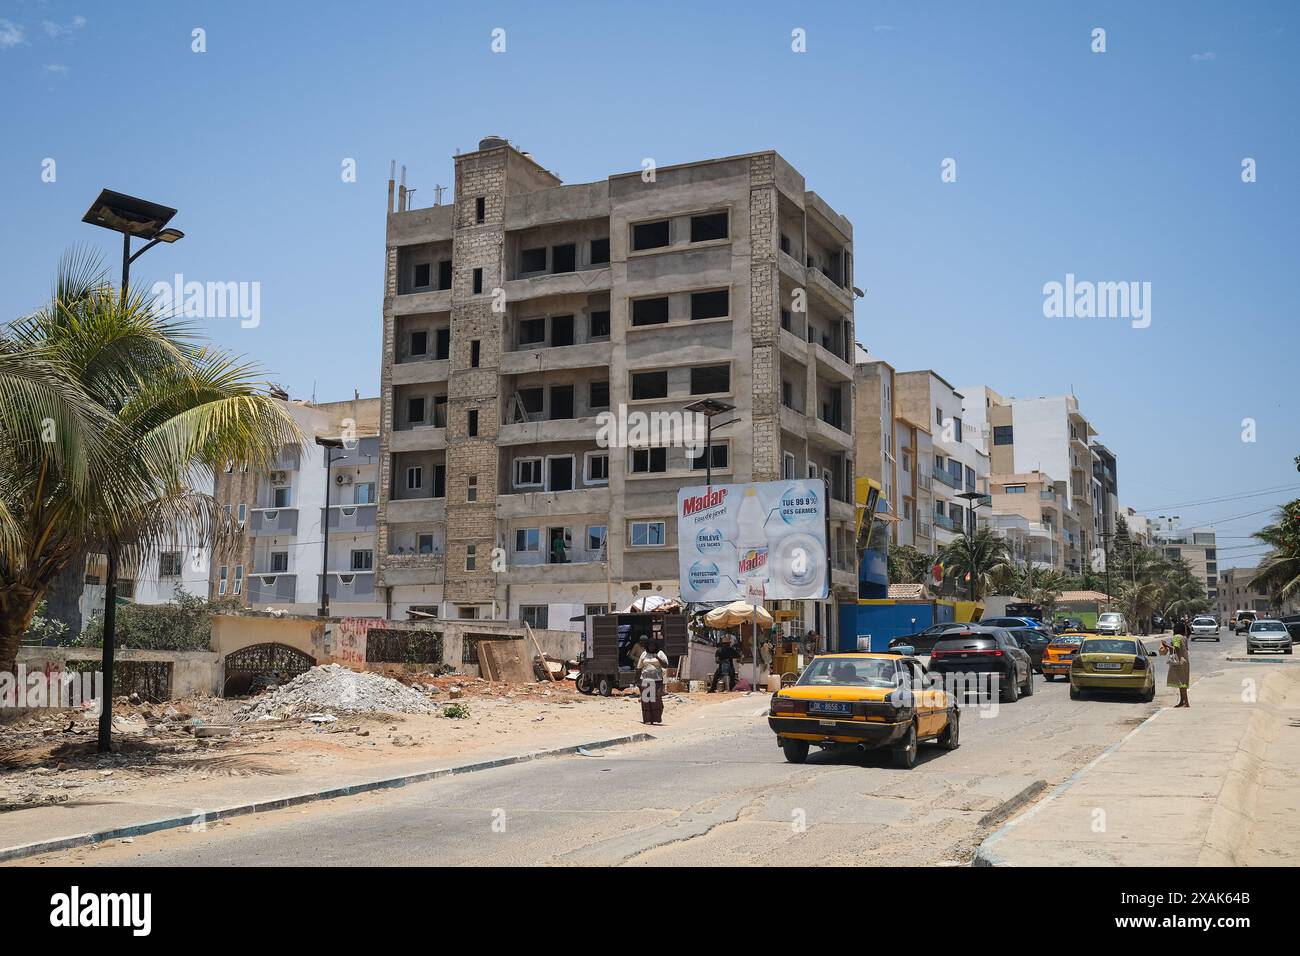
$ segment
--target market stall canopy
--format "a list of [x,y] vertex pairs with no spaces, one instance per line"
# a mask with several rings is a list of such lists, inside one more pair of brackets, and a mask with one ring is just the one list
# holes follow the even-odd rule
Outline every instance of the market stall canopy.
[[[727,628],[745,624],[753,624],[756,606],[743,601],[737,601],[730,604],[716,608],[705,615],[704,620],[709,627],[720,628]],[[757,605],[758,625],[769,628],[774,622],[772,615],[765,608]]]

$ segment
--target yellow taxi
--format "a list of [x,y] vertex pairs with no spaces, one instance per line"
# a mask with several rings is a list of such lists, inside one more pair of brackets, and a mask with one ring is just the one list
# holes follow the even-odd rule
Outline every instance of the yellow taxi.
[[959,710],[956,696],[931,685],[923,665],[908,653],[880,653],[859,652],[819,655],[807,666],[796,683],[773,693],[768,720],[787,761],[803,764],[812,745],[825,749],[851,747],[863,750],[889,746],[895,767],[910,768],[915,764],[919,742],[933,741],[949,751],[959,747]]
[[1069,677],[1071,665],[1079,646],[1087,635],[1082,632],[1064,631],[1053,636],[1052,640],[1044,650],[1041,666],[1041,671],[1047,681],[1052,682],[1059,676]]

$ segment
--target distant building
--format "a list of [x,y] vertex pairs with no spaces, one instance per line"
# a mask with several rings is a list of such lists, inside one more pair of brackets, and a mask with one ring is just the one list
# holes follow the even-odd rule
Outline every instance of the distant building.
[[1177,517],[1160,516],[1151,521],[1150,531],[1153,545],[1168,558],[1185,560],[1190,564],[1194,574],[1205,583],[1206,593],[1213,607],[1219,601],[1219,577],[1217,559],[1216,533],[1212,527],[1184,528],[1179,526]]

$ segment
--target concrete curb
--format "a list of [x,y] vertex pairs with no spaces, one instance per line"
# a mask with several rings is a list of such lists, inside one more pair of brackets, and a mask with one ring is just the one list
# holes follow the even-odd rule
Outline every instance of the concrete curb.
[[1045,780],[1037,780],[1023,788],[1019,793],[1004,801],[980,818],[978,825],[982,827],[990,826],[1003,820],[1020,808],[1030,802],[1049,786]]
[[182,827],[250,814],[280,809],[384,789],[402,787],[444,777],[514,765],[545,757],[573,754],[581,750],[591,750],[657,739],[646,732],[629,735],[409,774],[227,807],[215,810],[197,812],[5,848],[0,848],[0,863],[46,853],[118,839],[145,835],[162,830]]

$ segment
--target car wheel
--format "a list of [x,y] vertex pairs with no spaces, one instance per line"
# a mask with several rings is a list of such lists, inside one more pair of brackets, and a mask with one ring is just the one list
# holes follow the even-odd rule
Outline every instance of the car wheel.
[[893,765],[897,768],[904,769],[910,769],[915,765],[917,750],[917,738],[915,722],[909,725],[906,735],[902,741],[893,745],[891,749]]
[[1083,696],[1082,690],[1071,683],[1070,690],[1070,700],[1080,700]]
[[575,681],[575,688],[581,693],[585,695],[590,695],[594,692],[594,688],[591,676],[587,674],[579,674]]
[[1141,696],[1141,700],[1148,703],[1153,701],[1155,697],[1155,685],[1153,681],[1151,686],[1146,690],[1145,690]]
[[613,688],[611,681],[606,677],[601,677],[597,685],[598,694],[603,697],[611,697]]
[[1014,673],[1003,683],[1001,691],[1001,701],[1004,703],[1014,703],[1018,701],[1019,697],[1019,687],[1014,678]]
[[1033,695],[1034,690],[1033,683],[1033,677],[1034,673],[1032,668],[1028,669],[1026,680],[1024,686],[1021,688],[1022,696],[1028,697]]
[[942,748],[948,751],[956,750],[960,746],[959,735],[960,711],[955,707],[950,711],[948,722],[944,732],[940,736],[938,741]]
[[781,741],[782,748],[786,761],[795,764],[801,764],[805,762],[809,752],[810,745],[808,741],[786,739]]

